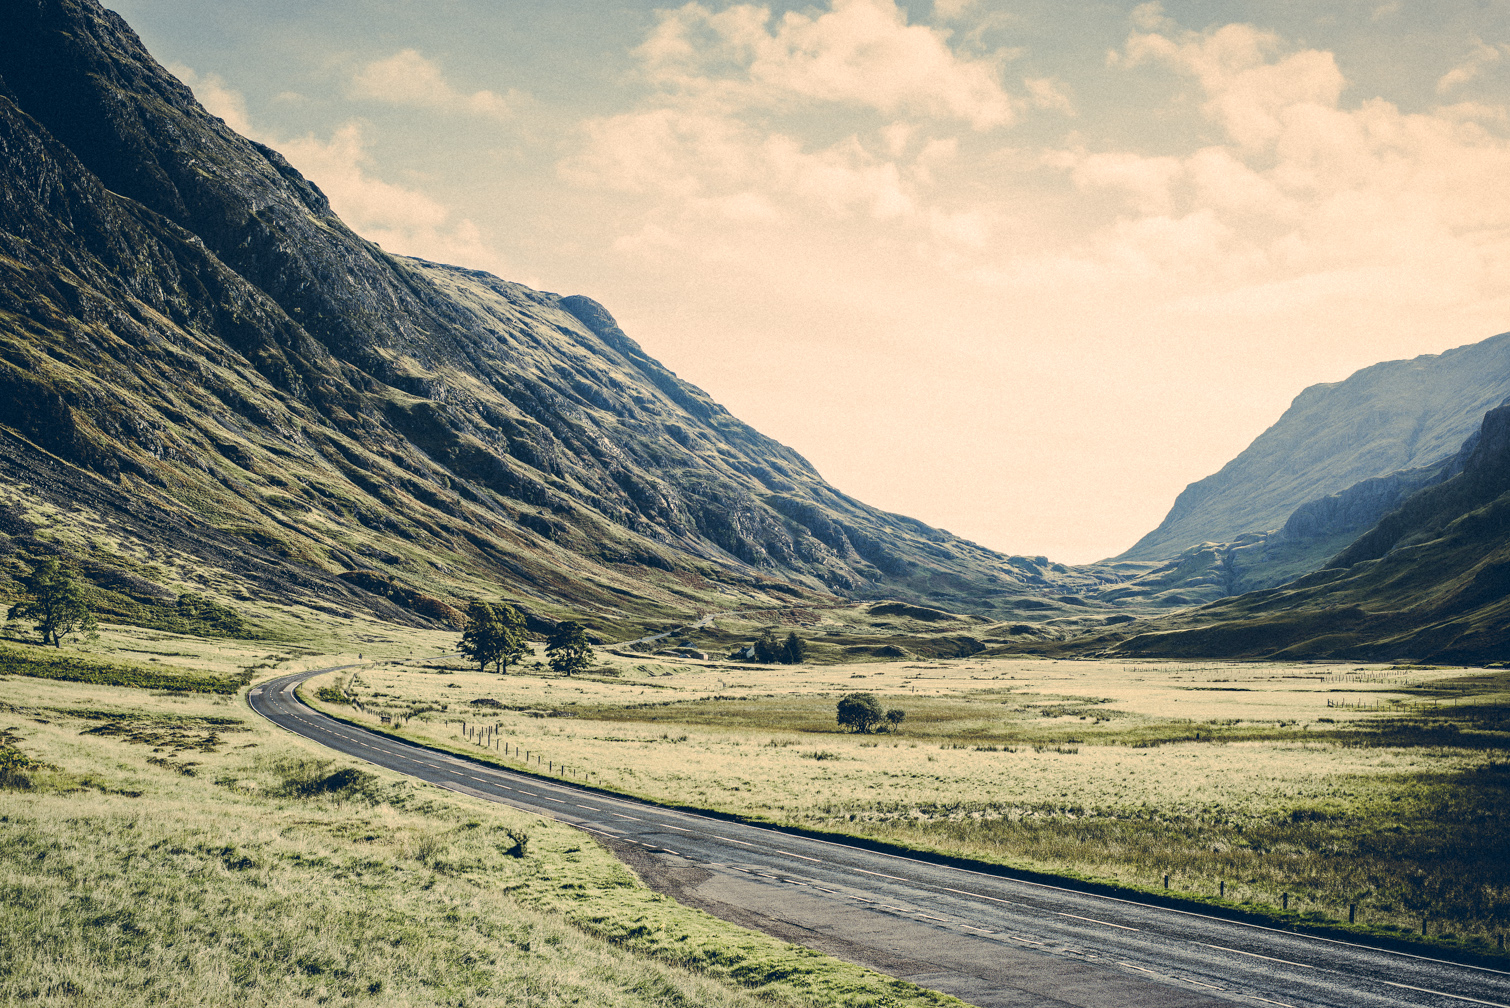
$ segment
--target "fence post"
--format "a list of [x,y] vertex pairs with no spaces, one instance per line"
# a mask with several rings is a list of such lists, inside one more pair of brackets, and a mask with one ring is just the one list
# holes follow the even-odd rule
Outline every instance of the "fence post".
[[1169,874],[1166,873],[1163,878],[1163,888],[1168,891],[1169,888]]
[[1282,907],[1284,910],[1288,910],[1289,896],[1287,892],[1282,894]]
[[1224,880],[1219,882],[1219,898],[1225,899],[1225,884]]
[[1356,904],[1349,904],[1349,923],[1351,924],[1355,923],[1357,906]]

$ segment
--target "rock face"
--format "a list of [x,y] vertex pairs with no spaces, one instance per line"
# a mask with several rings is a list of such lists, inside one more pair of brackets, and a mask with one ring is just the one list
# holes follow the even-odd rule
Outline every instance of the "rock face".
[[1157,621],[1154,630],[1115,644],[1111,653],[1168,656],[1307,658],[1316,657],[1435,660],[1474,662],[1510,660],[1510,407],[1494,408],[1445,468],[1450,475],[1417,491],[1319,570],[1279,588],[1241,595]]
[[1300,394],[1278,421],[1220,471],[1185,488],[1161,525],[1116,559],[1123,561],[1166,561],[1201,543],[1236,543],[1240,538],[1283,529],[1282,540],[1292,546],[1304,540],[1329,542],[1345,534],[1359,535],[1422,480],[1430,481],[1484,417],[1510,395],[1510,333],[1439,354],[1382,363],[1361,370],[1340,383],[1311,386]]
[[160,543],[284,599],[331,600],[397,618],[431,618],[411,601],[503,593],[535,609],[597,613],[606,621],[838,595],[894,598],[969,610],[1099,583],[1056,564],[1002,556],[923,523],[867,506],[829,486],[799,454],[752,429],[646,355],[591,298],[543,293],[479,272],[392,255],[353,233],[335,216],[323,194],[275,152],[235,134],[154,61],[122,19],[90,0],[0,0],[0,446],[0,480],[66,508],[82,502],[119,537]]

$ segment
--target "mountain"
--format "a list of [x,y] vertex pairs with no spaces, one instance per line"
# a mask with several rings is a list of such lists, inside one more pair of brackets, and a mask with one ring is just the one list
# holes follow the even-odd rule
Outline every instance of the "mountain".
[[[749,427],[648,356],[591,298],[541,292],[480,272],[391,254],[347,229],[320,190],[273,150],[237,135],[153,60],[123,19],[90,0],[0,0],[0,492],[1,552],[59,550],[82,562],[103,550],[127,565],[167,555],[212,591],[420,621],[447,617],[450,602],[499,593],[540,614],[575,612],[606,626],[679,618],[688,611],[890,596],[965,611],[996,610],[1046,593],[1083,592],[1105,579],[1036,559],[1006,557],[923,523],[868,506],[829,486],[803,457]],[[163,603],[148,580],[99,562],[127,605]]]
[[1280,588],[1243,594],[1157,621],[1152,630],[1121,641],[1105,638],[1112,654],[1182,657],[1337,658],[1482,662],[1510,660],[1510,404],[1490,411],[1448,464],[1449,477],[1419,490],[1321,568]]
[[[1338,538],[1360,534],[1418,487],[1442,476],[1441,467],[1479,424],[1485,413],[1510,397],[1510,337],[1509,333],[1434,355],[1380,363],[1358,371],[1342,382],[1312,386],[1300,393],[1278,421],[1220,471],[1185,488],[1162,523],[1112,562],[1164,563],[1203,543],[1226,544],[1250,554],[1231,558],[1237,568],[1272,546],[1293,571],[1296,552],[1319,561],[1338,548]],[[1274,531],[1283,531],[1271,544],[1250,538]]]

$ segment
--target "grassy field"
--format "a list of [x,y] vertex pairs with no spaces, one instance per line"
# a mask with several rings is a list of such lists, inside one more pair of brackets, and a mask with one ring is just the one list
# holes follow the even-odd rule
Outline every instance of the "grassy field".
[[[271,727],[232,696],[9,675],[0,679],[0,933],[0,1002],[43,1005],[278,1005],[346,1001],[384,1005],[669,1006],[841,1005],[958,1006],[958,1001],[727,924],[649,892],[603,848],[565,825],[367,769]],[[194,668],[216,667],[194,653]]]
[[[520,767],[519,746],[538,759],[592,769],[599,785],[650,798],[1154,891],[1175,893],[1296,919],[1344,921],[1355,904],[1358,928],[1418,937],[1424,916],[1430,941],[1491,952],[1510,924],[1510,821],[1507,816],[1510,672],[1304,664],[1104,662],[995,659],[768,667],[606,655],[594,675],[562,680],[527,662],[522,675],[496,676],[441,660],[422,667],[378,666],[312,683],[360,704],[325,703],[332,711],[421,740],[476,752],[479,729],[498,763]],[[843,693],[862,689],[909,713],[896,734],[856,735],[837,730],[833,706]]]

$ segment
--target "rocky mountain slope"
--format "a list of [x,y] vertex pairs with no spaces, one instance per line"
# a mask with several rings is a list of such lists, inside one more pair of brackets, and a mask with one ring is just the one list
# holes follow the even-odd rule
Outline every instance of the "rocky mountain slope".
[[[1260,587],[1263,579],[1292,575],[1308,563],[1321,560],[1339,548],[1338,539],[1360,534],[1421,485],[1445,477],[1442,467],[1480,423],[1485,413],[1510,397],[1510,337],[1510,332],[1436,355],[1380,363],[1359,371],[1342,382],[1312,386],[1301,393],[1276,423],[1220,471],[1185,488],[1162,523],[1115,561],[1164,563],[1203,543],[1227,544],[1238,589]],[[1283,570],[1253,574],[1254,580],[1243,581],[1242,567],[1252,567],[1269,550]]]
[[1480,662],[1510,660],[1510,407],[1492,409],[1446,467],[1449,477],[1419,490],[1319,570],[1278,588],[1244,594],[1145,624],[1136,635],[1106,634],[1077,641],[1074,648],[1119,654],[1179,657],[1338,658]]
[[646,355],[593,300],[530,290],[487,274],[388,254],[345,227],[320,191],[276,152],[235,134],[154,61],[122,19],[90,0],[0,0],[0,497],[10,502],[7,548],[42,549],[70,538],[49,529],[87,510],[92,536],[173,549],[204,568],[209,587],[421,620],[437,618],[436,599],[503,593],[533,611],[591,613],[601,625],[678,617],[688,611],[852,597],[895,597],[1006,617],[1045,594],[1085,592],[1116,576],[998,554],[915,520],[874,509],[829,486],[800,455],[752,429]]

